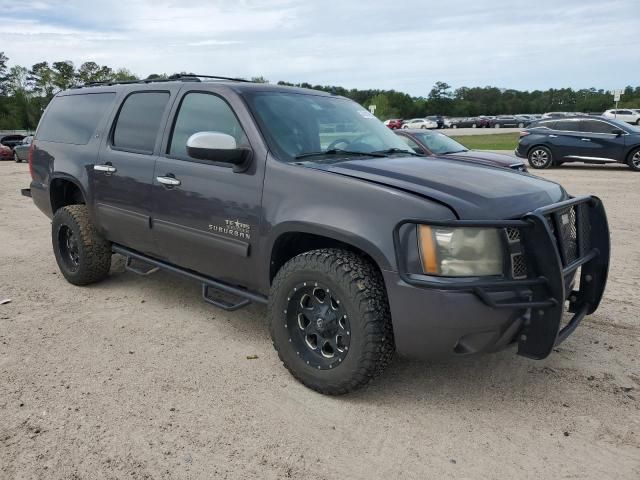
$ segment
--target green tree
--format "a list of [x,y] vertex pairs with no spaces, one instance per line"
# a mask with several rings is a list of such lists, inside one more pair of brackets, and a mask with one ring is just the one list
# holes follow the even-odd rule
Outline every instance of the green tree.
[[76,75],[75,68],[72,62],[68,60],[64,61],[57,61],[52,64],[53,76],[53,83],[57,90],[65,90],[76,85]]

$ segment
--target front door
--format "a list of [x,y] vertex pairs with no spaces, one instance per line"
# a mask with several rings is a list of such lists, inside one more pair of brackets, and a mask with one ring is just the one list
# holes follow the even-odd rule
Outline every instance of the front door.
[[619,129],[619,127],[607,122],[595,119],[585,119],[580,122],[582,132],[580,149],[575,153],[585,159],[589,159],[597,161],[619,161],[623,159],[625,144],[625,140],[623,135],[619,135],[611,132]]
[[155,253],[150,225],[152,180],[156,158],[155,154],[161,128],[166,120],[171,93],[168,89],[164,91],[136,91],[127,96],[121,106],[108,136],[103,143],[97,163],[90,169],[89,175],[94,195],[94,209],[98,223],[109,240],[148,254]]
[[[186,141],[195,132],[220,132],[234,136],[238,146],[250,146],[246,135],[231,107],[222,97],[210,92],[188,91],[183,93],[172,125],[166,153],[158,158],[155,167],[153,190],[153,213],[152,220],[154,236],[162,257],[170,263],[233,283],[255,285],[258,279],[252,278],[255,268],[251,251],[257,243],[264,169],[260,159],[255,158],[247,171],[236,174],[229,165],[190,158],[186,151]],[[169,186],[166,179],[174,179]]]

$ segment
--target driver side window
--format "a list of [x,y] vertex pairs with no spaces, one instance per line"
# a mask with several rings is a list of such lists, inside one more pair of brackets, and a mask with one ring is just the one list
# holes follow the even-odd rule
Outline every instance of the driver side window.
[[246,136],[238,120],[228,104],[219,97],[213,94],[196,92],[186,94],[183,98],[174,125],[168,152],[171,156],[181,158],[189,158],[186,149],[186,144],[189,137],[195,133],[204,131],[225,133],[234,137],[238,146],[244,146],[248,144]]

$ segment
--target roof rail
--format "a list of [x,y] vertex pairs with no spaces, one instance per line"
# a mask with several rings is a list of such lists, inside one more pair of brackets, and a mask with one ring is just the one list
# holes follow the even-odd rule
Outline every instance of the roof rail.
[[113,81],[93,82],[89,82],[79,86],[75,87],[76,88],[99,86],[106,86],[126,84],[156,83],[177,81],[190,82],[201,82],[200,78],[231,81],[238,82],[246,82],[251,83],[251,81],[245,79],[221,76],[189,74],[179,75],[166,78],[148,78],[137,80]]

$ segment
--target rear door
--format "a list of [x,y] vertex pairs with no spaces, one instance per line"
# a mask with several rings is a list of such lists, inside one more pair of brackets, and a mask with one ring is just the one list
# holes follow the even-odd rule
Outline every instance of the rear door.
[[579,119],[559,119],[554,122],[553,130],[548,133],[549,141],[552,147],[552,152],[555,159],[558,160],[565,158],[570,159],[576,157],[581,150],[585,141],[581,139],[583,136],[580,130]]
[[155,161],[161,137],[160,132],[166,121],[172,98],[180,87],[173,85],[129,91],[120,104],[113,121],[108,136],[104,139],[98,160],[90,171],[95,211],[99,224],[108,239],[141,252],[153,255],[156,251],[150,227],[151,202],[151,191]]
[[611,132],[619,129],[619,127],[605,121],[594,119],[585,119],[580,121],[581,133],[581,146],[576,155],[584,159],[598,161],[624,161],[625,140],[623,135],[618,135]]
[[[240,98],[232,97],[233,106],[222,96],[215,91],[203,91],[185,88],[173,110],[163,153],[156,162],[153,189],[153,232],[162,257],[170,263],[236,284],[251,286],[258,285],[254,274],[258,229],[261,217],[261,202],[264,171],[265,152],[259,156],[255,147],[252,163],[246,172],[235,173],[229,164],[190,158],[186,151],[186,140],[196,132],[219,132],[231,135],[235,138],[238,146],[253,147],[240,121],[254,129],[250,115]],[[173,186],[162,183],[160,179],[172,178],[180,184]],[[257,143],[254,131],[253,142]]]

